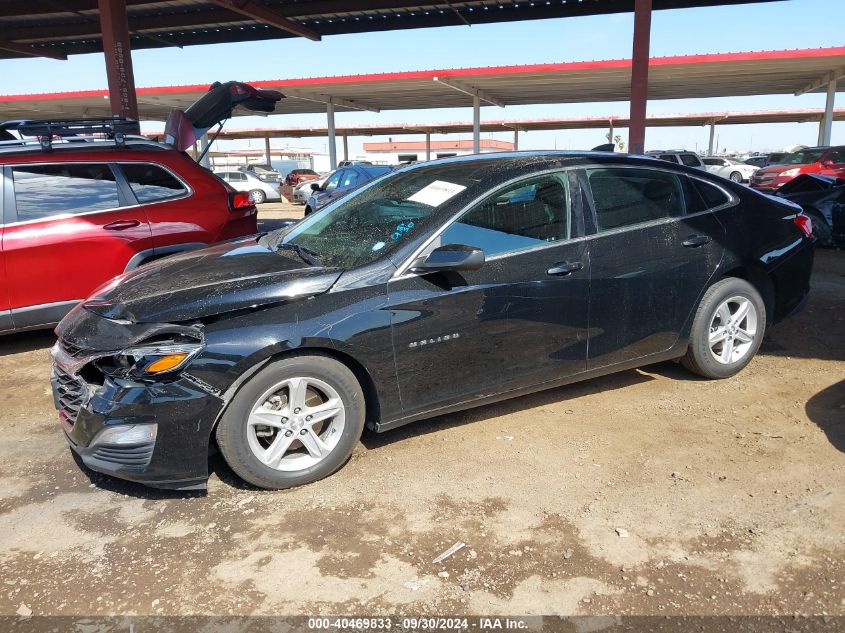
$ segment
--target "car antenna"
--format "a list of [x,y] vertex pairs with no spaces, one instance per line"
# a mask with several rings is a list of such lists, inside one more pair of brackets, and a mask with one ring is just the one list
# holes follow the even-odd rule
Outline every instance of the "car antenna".
[[209,150],[211,146],[221,132],[224,125],[227,120],[227,118],[220,122],[218,127],[209,141],[199,156],[197,157],[196,162],[200,163],[205,156]]

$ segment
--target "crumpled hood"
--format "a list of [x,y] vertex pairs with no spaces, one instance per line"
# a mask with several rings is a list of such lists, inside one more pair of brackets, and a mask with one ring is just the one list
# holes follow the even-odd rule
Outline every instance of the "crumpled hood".
[[268,305],[299,297],[312,296],[327,291],[341,274],[342,270],[311,266],[300,260],[294,252],[274,250],[261,245],[256,236],[166,258],[117,277],[97,291],[82,305],[86,310],[107,318],[142,323],[181,322],[248,308]]

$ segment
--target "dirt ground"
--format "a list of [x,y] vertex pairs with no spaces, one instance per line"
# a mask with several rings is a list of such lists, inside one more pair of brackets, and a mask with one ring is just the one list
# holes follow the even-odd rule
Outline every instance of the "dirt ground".
[[[15,334],[0,341],[0,616],[31,610],[35,614],[469,614],[845,614],[845,252],[818,252],[811,299],[804,312],[771,330],[758,357],[736,378],[718,382],[700,381],[670,362],[426,421],[380,436],[366,435],[348,466],[327,480],[287,492],[263,492],[243,486],[217,457],[207,493],[161,493],[80,470],[61,436],[48,385],[50,333]],[[261,212],[268,224],[295,215],[287,205],[269,205]],[[440,564],[431,561],[459,540],[467,546]]]

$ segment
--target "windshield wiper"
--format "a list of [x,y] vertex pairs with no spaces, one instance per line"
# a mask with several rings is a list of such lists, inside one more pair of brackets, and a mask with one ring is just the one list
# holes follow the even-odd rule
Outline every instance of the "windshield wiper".
[[315,266],[323,266],[318,253],[300,245],[293,243],[285,243],[283,242],[276,245],[277,250],[288,250],[293,251],[304,261],[309,264]]

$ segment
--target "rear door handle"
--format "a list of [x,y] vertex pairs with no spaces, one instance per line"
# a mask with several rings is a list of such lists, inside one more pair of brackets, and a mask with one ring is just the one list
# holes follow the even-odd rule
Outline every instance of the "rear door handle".
[[102,227],[106,230],[115,231],[119,231],[137,227],[142,223],[138,220],[119,220],[105,225]]
[[706,235],[692,235],[682,242],[682,245],[685,247],[692,248],[702,246],[707,244],[711,242],[712,238]]
[[546,271],[548,275],[557,276],[563,276],[568,275],[583,268],[582,262],[558,262]]

